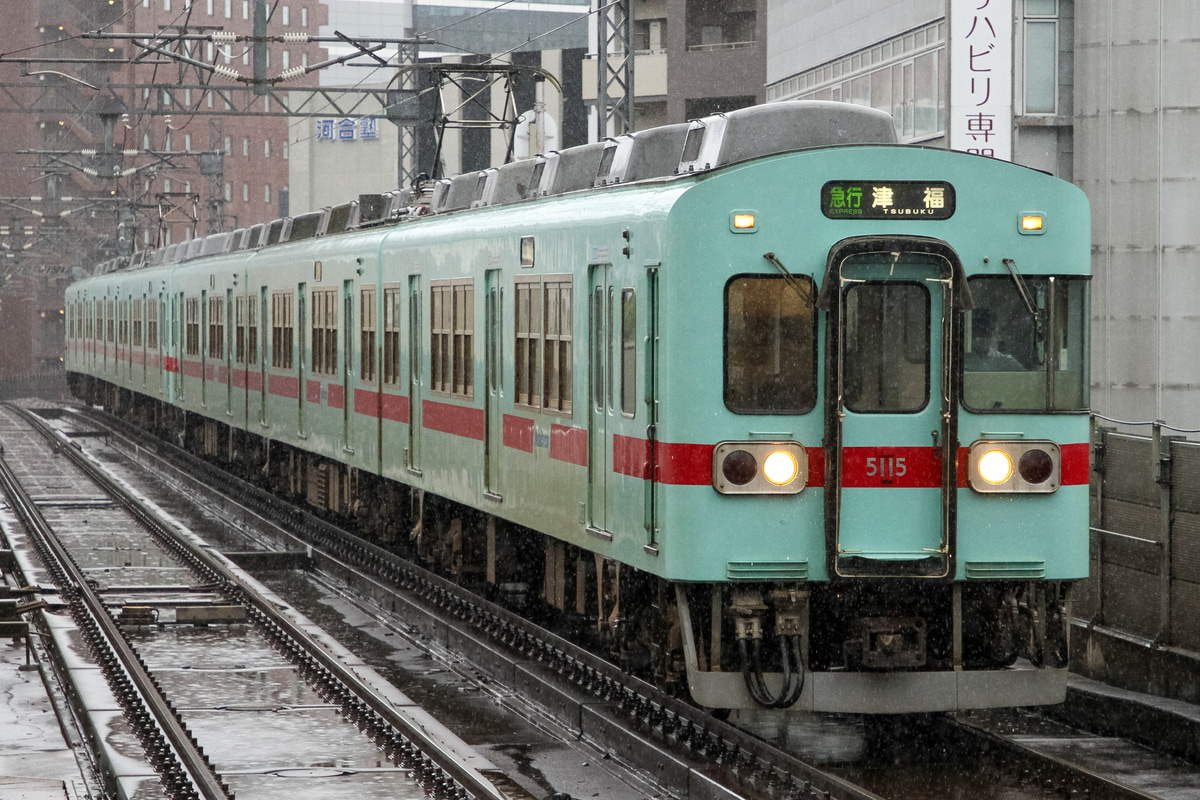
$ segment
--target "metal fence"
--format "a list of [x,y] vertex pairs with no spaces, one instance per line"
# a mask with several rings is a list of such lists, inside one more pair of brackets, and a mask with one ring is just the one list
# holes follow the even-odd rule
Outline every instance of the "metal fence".
[[1200,443],[1187,441],[1156,422],[1150,436],[1138,436],[1099,426],[1093,436],[1093,468],[1091,479],[1091,578],[1076,589],[1075,616],[1166,646],[1200,650]]

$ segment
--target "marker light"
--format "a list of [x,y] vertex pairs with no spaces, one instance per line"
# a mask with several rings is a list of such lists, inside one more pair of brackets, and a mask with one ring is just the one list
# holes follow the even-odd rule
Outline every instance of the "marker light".
[[744,209],[732,211],[729,217],[730,230],[735,233],[753,233],[757,232],[757,213],[753,210]]
[[1044,217],[1040,214],[1026,214],[1021,217],[1020,222],[1020,229],[1022,233],[1041,233],[1044,229]]
[[797,459],[790,453],[784,450],[775,450],[768,455],[763,464],[763,473],[767,480],[777,486],[782,486],[791,482],[798,475],[799,467]]
[[1004,483],[1013,475],[1013,463],[1008,454],[1000,450],[990,450],[980,456],[977,469],[981,478],[989,484],[996,485]]

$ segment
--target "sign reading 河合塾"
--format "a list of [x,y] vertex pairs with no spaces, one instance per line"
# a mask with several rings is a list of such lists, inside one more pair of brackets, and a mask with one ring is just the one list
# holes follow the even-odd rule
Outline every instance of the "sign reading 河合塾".
[[1012,0],[949,0],[949,46],[950,104],[947,124],[950,148],[1006,160],[1012,159],[1012,119],[1013,21]]
[[345,118],[339,119],[316,119],[316,141],[337,141],[376,140],[379,136],[377,119],[373,117],[366,117],[358,119]]

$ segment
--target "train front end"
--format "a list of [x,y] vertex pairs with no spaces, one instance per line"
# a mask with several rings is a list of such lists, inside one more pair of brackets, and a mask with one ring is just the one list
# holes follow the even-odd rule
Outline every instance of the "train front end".
[[796,707],[830,712],[899,713],[1055,703],[1065,697],[1071,583],[1088,575],[1089,385],[1089,208],[1081,192],[1063,180],[1011,164],[949,151],[893,146],[819,148],[731,165],[697,181],[676,206],[662,290],[671,301],[662,321],[662,409],[658,432],[661,551],[675,585],[689,687],[696,702],[713,707]]

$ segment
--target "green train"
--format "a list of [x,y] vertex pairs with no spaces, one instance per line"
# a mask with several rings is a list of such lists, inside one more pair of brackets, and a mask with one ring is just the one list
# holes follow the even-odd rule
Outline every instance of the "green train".
[[106,263],[67,291],[67,365],[74,392],[351,524],[365,536],[538,615],[553,611],[562,626],[644,676],[711,708],[785,708],[881,714],[1056,703],[1065,697],[1071,585],[1088,574],[1090,211],[1078,188],[1039,171],[970,154],[896,144],[890,116],[846,103],[773,103],[649,130],[437,182],[418,194],[404,190]]

